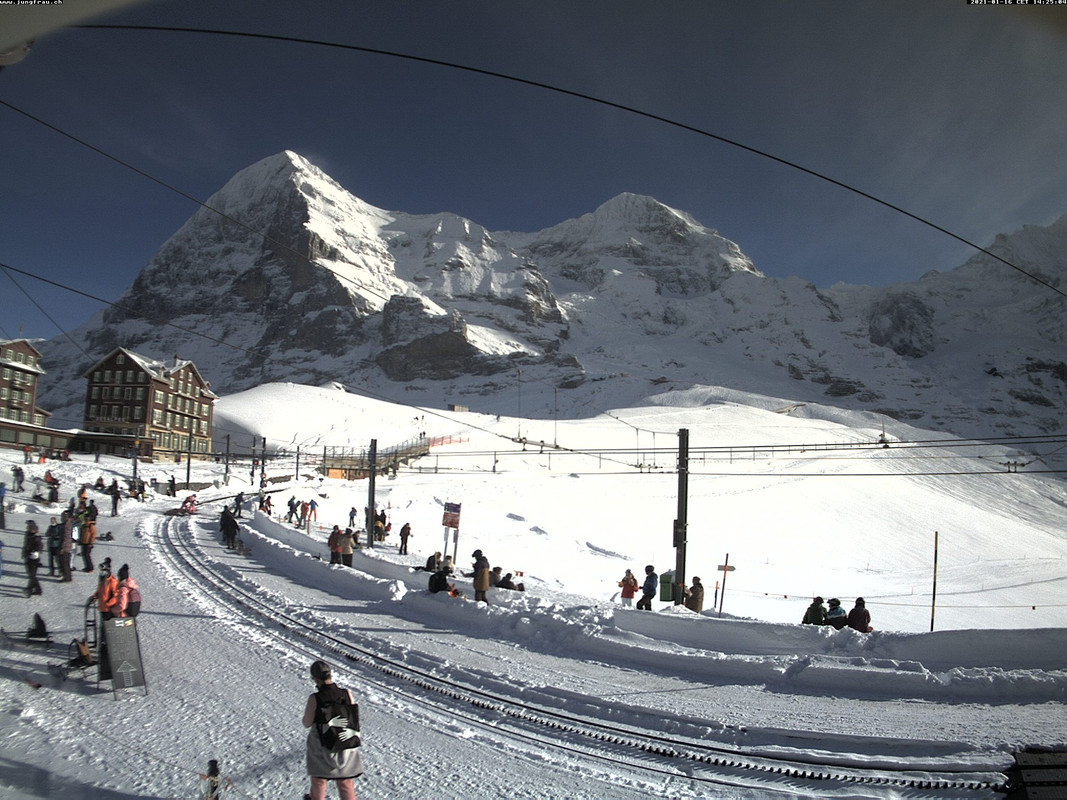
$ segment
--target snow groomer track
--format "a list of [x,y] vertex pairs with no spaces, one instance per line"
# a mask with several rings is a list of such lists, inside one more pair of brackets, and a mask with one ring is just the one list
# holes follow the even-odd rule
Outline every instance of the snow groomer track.
[[[520,740],[525,748],[549,749],[572,759],[623,767],[692,782],[694,796],[714,796],[730,786],[742,792],[807,796],[950,798],[994,797],[1010,788],[1003,772],[946,771],[941,763],[932,771],[929,762],[896,757],[869,770],[856,766],[855,756],[830,763],[791,750],[788,759],[767,751],[660,734],[531,704],[514,697],[468,685],[390,658],[386,639],[355,632],[343,637],[323,632],[323,615],[274,595],[268,598],[244,577],[238,576],[197,539],[196,526],[181,518],[162,517],[153,537],[156,550],[167,569],[205,604],[220,607],[220,615],[268,632],[274,645],[290,651],[302,660],[320,658],[343,664],[367,684],[393,695],[410,706],[452,716],[484,734],[486,744]],[[598,698],[589,697],[586,702],[595,707]]]

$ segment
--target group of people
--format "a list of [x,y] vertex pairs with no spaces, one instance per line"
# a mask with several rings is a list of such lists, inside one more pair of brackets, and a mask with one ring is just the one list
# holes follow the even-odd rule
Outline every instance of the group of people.
[[298,501],[295,496],[291,496],[287,504],[288,510],[286,517],[286,522],[293,524],[299,527],[304,527],[310,519],[317,521],[317,516],[318,502],[313,498],[310,500]]
[[351,567],[353,562],[353,554],[355,550],[360,548],[358,536],[364,531],[354,531],[351,527],[341,530],[338,525],[334,525],[327,542],[330,553],[330,563]]
[[[525,591],[524,583],[515,583],[513,573],[504,574],[501,567],[491,567],[488,559],[479,548],[472,553],[472,571],[463,575],[473,579],[473,587],[475,594],[475,601],[488,603],[488,593],[491,588],[519,591]],[[428,583],[428,590],[432,593],[447,592],[454,597],[461,597],[462,593],[449,581],[453,574],[453,564],[451,556],[442,557],[441,552],[435,552],[427,561],[424,567],[417,568],[431,573]]]
[[[653,565],[646,565],[644,582],[640,584],[637,578],[630,569],[626,569],[625,574],[619,582],[621,603],[625,607],[632,607],[639,585],[641,592],[641,596],[636,605],[637,610],[651,610],[659,584],[659,578]],[[694,576],[690,587],[684,589],[684,606],[698,614],[703,610],[704,598],[704,589],[700,577]]]
[[[72,562],[76,545],[80,547],[83,565],[81,571],[88,573],[95,571],[92,556],[97,536],[96,531],[97,509],[93,500],[83,500],[75,508],[73,504],[62,512],[59,518],[52,516],[47,530],[42,534],[36,521],[32,519],[26,520],[26,527],[21,554],[27,570],[28,580],[26,591],[27,596],[43,594],[37,575],[47,551],[49,577],[59,577],[60,582],[72,582]],[[106,562],[110,572],[110,558]]]
[[802,620],[802,624],[829,625],[839,630],[847,626],[861,632],[867,633],[872,631],[870,612],[866,609],[864,597],[856,598],[855,607],[848,612],[842,607],[839,598],[830,598],[828,602],[829,608],[823,605],[824,601],[821,596],[816,596],[807,609]]
[[128,564],[123,564],[119,569],[117,576],[113,575],[111,558],[105,558],[100,566],[97,590],[88,598],[95,603],[103,621],[113,618],[132,618],[138,616],[142,602],[138,584],[130,574]]

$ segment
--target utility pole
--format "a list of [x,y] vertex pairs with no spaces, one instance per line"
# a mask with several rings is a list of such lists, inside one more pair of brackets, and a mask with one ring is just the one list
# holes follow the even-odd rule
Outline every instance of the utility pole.
[[230,461],[230,434],[226,434],[226,441],[225,465],[224,470],[224,485],[229,485]]
[[367,544],[368,548],[373,548],[374,526],[374,521],[376,514],[375,483],[376,475],[377,443],[377,439],[372,439],[370,444],[369,463],[368,502],[366,513],[366,526]]
[[934,632],[934,624],[936,601],[937,571],[938,553],[938,543],[939,533],[935,530],[934,547],[933,570],[933,580],[931,606],[930,631]]
[[674,522],[674,545],[676,549],[676,562],[672,598],[675,605],[680,605],[684,603],[686,580],[685,572],[686,564],[688,485],[689,430],[683,428],[678,431],[679,444],[678,463],[678,498],[677,517]]

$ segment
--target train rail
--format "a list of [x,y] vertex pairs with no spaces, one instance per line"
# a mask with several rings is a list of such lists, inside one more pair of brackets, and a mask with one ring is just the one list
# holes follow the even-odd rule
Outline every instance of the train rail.
[[[400,696],[411,705],[452,715],[495,736],[520,740],[576,758],[706,785],[728,786],[753,792],[854,796],[858,794],[939,798],[992,797],[1010,789],[1006,775],[993,771],[929,769],[926,765],[897,762],[868,769],[853,764],[828,763],[814,754],[785,757],[749,748],[661,734],[541,706],[455,680],[389,657],[386,639],[354,633],[342,636],[327,633],[310,621],[316,613],[274,597],[268,603],[261,594],[232,580],[199,541],[188,519],[162,517],[155,532],[159,552],[171,568],[199,590],[206,602],[224,605],[227,614],[239,613],[249,622],[270,630],[286,648],[304,657],[339,659],[377,688]],[[225,604],[218,598],[225,592]]]

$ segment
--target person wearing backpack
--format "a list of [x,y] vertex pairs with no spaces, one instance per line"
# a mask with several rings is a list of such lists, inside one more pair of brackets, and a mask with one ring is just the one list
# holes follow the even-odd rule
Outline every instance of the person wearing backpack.
[[333,683],[331,667],[325,662],[317,659],[309,668],[317,691],[309,696],[302,719],[303,726],[308,729],[306,758],[311,790],[307,797],[313,800],[325,800],[328,780],[336,781],[341,800],[356,800],[353,779],[363,773],[360,746],[358,708],[349,690],[340,688]]

